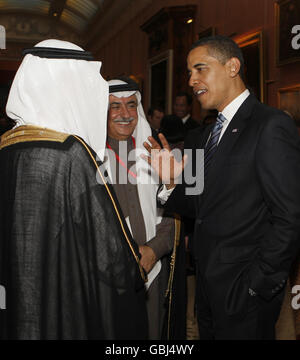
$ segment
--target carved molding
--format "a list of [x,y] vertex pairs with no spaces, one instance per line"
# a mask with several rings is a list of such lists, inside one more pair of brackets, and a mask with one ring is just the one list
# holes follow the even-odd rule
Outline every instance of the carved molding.
[[42,16],[30,14],[12,14],[0,14],[0,24],[4,26],[6,30],[6,36],[7,42],[12,41],[19,41],[32,42],[34,43],[45,39],[54,38],[74,42],[79,45],[83,43],[83,39],[76,33],[66,26],[50,18]]
[[78,33],[68,26],[47,16],[29,13],[22,13],[6,12],[0,14],[0,25],[4,26],[6,30],[6,34],[7,42],[12,41],[20,41],[34,43],[42,40],[51,38],[60,39],[72,42],[86,49],[91,50],[94,54],[102,47],[141,12],[153,2],[153,0],[143,0],[137,2],[133,0],[123,0],[121,4],[119,0],[112,3],[111,0],[106,0],[105,11],[105,16],[100,11],[98,16],[90,26],[88,30],[81,34]]

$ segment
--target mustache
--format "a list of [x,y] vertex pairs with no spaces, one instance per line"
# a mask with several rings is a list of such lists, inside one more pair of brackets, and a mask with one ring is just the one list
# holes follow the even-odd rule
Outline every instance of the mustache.
[[114,119],[113,122],[115,123],[124,122],[129,123],[135,120],[134,117],[126,118],[125,118],[119,117],[121,118]]

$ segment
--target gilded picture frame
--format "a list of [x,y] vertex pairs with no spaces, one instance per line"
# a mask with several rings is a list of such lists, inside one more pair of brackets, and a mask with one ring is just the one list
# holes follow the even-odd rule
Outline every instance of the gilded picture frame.
[[242,50],[245,62],[244,76],[246,85],[253,94],[262,102],[264,102],[266,97],[265,90],[265,58],[264,39],[262,31],[253,31],[255,32],[248,33],[235,37],[234,40],[239,46]]
[[150,59],[148,63],[149,75],[149,92],[148,103],[150,107],[159,105],[160,107],[164,108],[166,113],[172,113],[172,100],[173,78],[173,51],[174,50],[170,49]]
[[[279,0],[274,3],[275,9],[275,27],[276,25],[275,39],[276,65],[280,66],[295,62],[300,60],[300,49],[293,45],[293,40],[297,35],[299,38],[299,34],[294,33],[295,27],[300,24],[300,0]],[[298,43],[300,44],[299,40]]]
[[295,84],[290,86],[278,89],[278,108],[287,112],[295,121],[297,126],[300,127],[300,82],[299,84]]

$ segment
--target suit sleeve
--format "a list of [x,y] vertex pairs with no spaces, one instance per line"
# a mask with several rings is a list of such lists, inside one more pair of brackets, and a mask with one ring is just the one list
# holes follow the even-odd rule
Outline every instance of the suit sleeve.
[[175,231],[175,223],[173,218],[169,217],[163,217],[161,223],[156,226],[156,236],[145,244],[152,248],[157,258],[159,259],[168,254],[172,251],[174,243]]
[[[172,213],[172,212],[177,213],[188,218],[196,218],[197,209],[196,208],[196,203],[199,199],[199,195],[201,195],[202,189],[199,194],[196,190],[199,186],[199,181],[203,186],[203,182],[199,178],[197,172],[197,168],[199,168],[200,159],[198,151],[201,150],[198,145],[199,141],[203,135],[203,130],[199,129],[190,132],[186,138],[184,143],[184,147],[185,151],[188,151],[188,159],[191,163],[191,167],[187,166],[184,170],[182,178],[182,183],[178,184],[170,196],[164,207],[166,211]],[[190,179],[195,178],[194,182],[187,184],[186,179]],[[195,195],[189,194],[188,190],[195,189],[191,193]]]
[[261,188],[262,194],[270,215],[266,233],[261,243],[259,255],[251,266],[248,274],[250,287],[266,300],[270,300],[283,288],[288,278],[291,265],[300,247],[300,139],[292,119],[278,111],[266,124],[260,136],[256,154],[256,166],[258,178]]

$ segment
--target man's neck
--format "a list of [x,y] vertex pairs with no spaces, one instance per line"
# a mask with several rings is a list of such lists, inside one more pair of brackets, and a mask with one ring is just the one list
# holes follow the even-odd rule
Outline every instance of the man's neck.
[[221,108],[216,109],[220,112],[224,112],[222,111],[239,96],[246,90],[246,88],[244,84],[243,85],[236,88],[235,88],[227,99],[227,101],[222,104],[223,105],[219,107]]
[[120,147],[119,143],[122,142],[126,142],[127,144],[126,148],[129,150],[133,148],[133,145],[131,140],[132,138],[132,136],[123,139],[119,139],[113,138],[108,135],[107,138],[107,142],[110,148],[117,153],[119,153]]
[[124,141],[128,142],[131,138],[133,136],[125,137],[117,137],[119,138],[113,137],[108,134],[107,136],[107,140],[109,141],[116,142]]
[[249,90],[246,89],[232,101],[223,109],[222,113],[225,118],[229,121],[233,118],[235,114],[243,103],[246,100],[250,93]]

